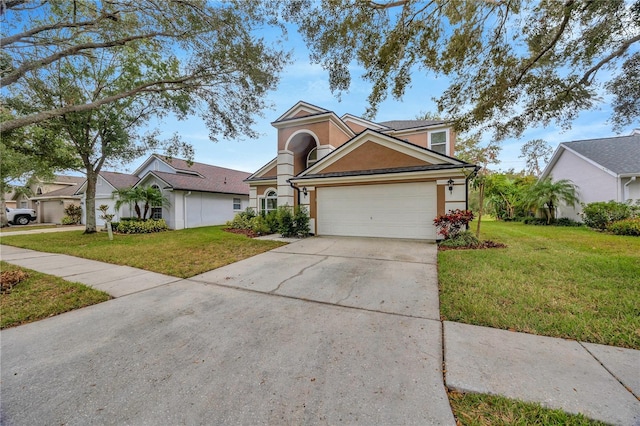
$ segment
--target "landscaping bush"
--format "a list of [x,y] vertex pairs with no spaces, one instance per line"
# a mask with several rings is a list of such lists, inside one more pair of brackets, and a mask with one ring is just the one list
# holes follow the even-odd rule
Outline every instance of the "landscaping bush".
[[309,222],[310,220],[306,208],[297,206],[294,211],[294,220],[296,235],[302,237],[307,237],[310,232]]
[[262,213],[256,216],[252,209],[248,209],[244,212],[237,214],[232,221],[226,222],[226,228],[236,230],[249,231],[241,233],[249,236],[264,235],[278,232],[284,237],[305,237],[309,235],[309,217],[305,208],[296,207],[295,210],[288,206],[281,206],[276,211],[272,211],[267,214]]
[[625,219],[630,218],[632,214],[632,208],[630,204],[613,201],[607,202],[595,202],[584,205],[582,205],[583,210],[582,215],[585,224],[589,227],[602,230],[605,230],[609,224]]
[[63,216],[63,218],[61,220],[61,224],[64,225],[73,225],[77,224],[76,220],[68,216]]
[[[82,215],[82,209],[79,205],[71,204],[64,209],[65,217],[63,217],[62,222],[63,225],[76,224],[80,224]],[[65,223],[65,218],[66,220],[69,223]]]
[[277,208],[277,213],[276,215],[278,223],[278,227],[277,231],[284,237],[291,237],[296,236],[294,217],[292,210],[289,206],[281,206]]
[[439,245],[445,247],[471,247],[479,245],[480,242],[473,232],[469,231],[463,231],[465,232],[460,232],[452,238],[446,239],[440,242]]
[[578,227],[583,226],[583,223],[574,220],[569,218],[558,218],[560,219],[555,219],[552,224],[552,225],[557,226],[574,227]]
[[263,216],[257,216],[251,219],[251,230],[255,233],[259,235],[267,235],[273,233],[272,228],[268,224],[266,220]]
[[166,231],[169,229],[164,219],[150,219],[146,220],[133,220],[123,221],[119,223],[116,231],[120,233],[129,234],[133,234],[152,233]]
[[618,221],[612,223],[607,226],[607,230],[617,235],[636,236],[640,236],[640,218],[631,218]]
[[523,224],[534,225],[547,225],[547,219],[543,218],[531,217],[527,217],[522,220]]
[[463,210],[457,209],[451,211],[447,214],[436,217],[433,222],[437,229],[437,233],[445,239],[455,238],[473,219],[474,217],[473,213],[469,210]]

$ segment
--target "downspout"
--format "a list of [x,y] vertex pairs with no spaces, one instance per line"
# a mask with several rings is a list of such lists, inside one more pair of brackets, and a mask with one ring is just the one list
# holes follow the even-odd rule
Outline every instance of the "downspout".
[[[291,187],[297,191],[297,195],[298,205],[300,205],[300,191],[301,191],[299,187],[295,186],[295,184],[288,179],[287,181],[290,185]],[[295,207],[295,199],[294,201],[294,206],[291,207]]]
[[630,193],[629,192],[628,186],[633,182],[636,181],[636,176],[632,176],[629,181],[624,184],[623,187],[623,198],[622,202],[625,202],[627,198],[629,199],[631,198],[626,196]]
[[183,211],[184,217],[184,228],[182,229],[187,229],[187,197],[191,195],[191,191],[187,191],[189,192],[184,193],[183,198],[183,207],[184,213]]

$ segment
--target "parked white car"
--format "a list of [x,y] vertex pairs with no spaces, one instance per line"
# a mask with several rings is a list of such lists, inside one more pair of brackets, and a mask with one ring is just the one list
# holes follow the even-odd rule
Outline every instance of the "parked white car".
[[15,225],[27,225],[31,221],[35,221],[37,218],[35,210],[31,209],[18,209],[6,208],[6,213],[8,222]]

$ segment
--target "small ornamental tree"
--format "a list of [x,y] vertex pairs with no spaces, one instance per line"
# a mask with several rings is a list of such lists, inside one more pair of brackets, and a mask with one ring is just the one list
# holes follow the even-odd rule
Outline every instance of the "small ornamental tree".
[[469,223],[474,219],[473,211],[456,209],[448,212],[450,213],[436,217],[433,222],[437,229],[437,233],[445,239],[453,239],[462,231],[466,228]]

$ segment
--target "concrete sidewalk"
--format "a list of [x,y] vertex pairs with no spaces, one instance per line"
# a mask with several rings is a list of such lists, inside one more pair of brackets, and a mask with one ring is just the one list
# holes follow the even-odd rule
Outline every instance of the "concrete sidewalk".
[[[3,372],[13,370],[9,360],[27,356],[37,366],[40,360],[24,347],[50,348],[66,344],[47,339],[55,330],[82,322],[93,323],[107,319],[112,324],[99,339],[102,350],[122,354],[123,376],[89,359],[84,374],[95,375],[99,384],[114,392],[131,381],[139,387],[129,391],[152,392],[156,387],[169,394],[177,389],[200,389],[204,399],[190,402],[194,408],[190,418],[195,424],[217,397],[222,416],[216,419],[230,423],[261,423],[271,403],[276,410],[268,423],[299,421],[306,423],[335,423],[342,422],[378,424],[391,419],[388,411],[420,406],[416,396],[429,406],[435,394],[420,379],[433,380],[441,371],[430,361],[445,358],[444,382],[450,390],[494,394],[564,410],[616,425],[640,425],[640,351],[527,334],[451,322],[442,322],[442,339],[433,339],[432,323],[438,326],[437,305],[414,305],[402,299],[376,307],[368,302],[367,282],[380,275],[397,260],[405,271],[421,268],[414,258],[394,255],[385,246],[385,252],[358,250],[347,239],[338,247],[327,248],[330,240],[303,240],[261,255],[256,264],[244,261],[186,280],[141,270],[72,257],[1,246],[1,256],[4,261],[102,289],[119,299],[15,329],[2,332],[16,346],[3,348]],[[263,378],[259,380],[273,396],[246,410],[236,411],[237,402],[215,393],[214,389],[238,381],[234,388],[224,392],[255,394],[259,390],[247,381],[253,373]],[[202,366],[183,366],[166,377],[154,376],[165,370],[163,353],[153,353],[155,347],[172,358],[199,359],[199,352],[209,354],[222,344],[225,356],[214,361],[214,370],[202,370]],[[334,395],[325,387],[319,394],[316,381],[341,380],[349,376],[363,386],[379,389],[380,394],[368,399],[366,407],[355,397],[358,385]],[[358,252],[354,262],[375,272],[360,274],[348,294],[333,286],[327,275],[341,270],[351,274],[348,258]],[[96,404],[100,397],[80,379],[82,371],[72,372],[63,384],[60,377],[49,384],[45,376],[42,383],[55,395],[55,386],[82,386]],[[408,424],[451,424],[435,400],[431,418],[407,413]],[[136,407],[123,409],[121,421],[136,424],[135,413],[153,409],[153,402],[133,396]],[[339,409],[348,417],[319,418],[309,412],[311,404]],[[306,399],[278,381],[278,374],[302,378]],[[398,383],[398,371],[416,368],[413,357],[421,352],[425,356],[422,369],[402,377],[400,389],[387,389],[390,383]],[[137,352],[128,353],[135,329],[151,325],[151,334],[135,344]],[[303,323],[306,328],[304,353],[293,338]],[[94,406],[95,412],[82,407],[82,418],[89,423],[105,407]],[[157,411],[158,421],[165,415],[182,422],[172,411],[182,409],[172,400],[170,412]],[[82,337],[74,345],[101,333],[88,326]],[[301,276],[317,281],[319,286],[306,290]],[[407,334],[394,332],[395,318],[403,323]],[[4,395],[14,377],[4,377],[3,402],[8,403]],[[290,278],[285,279],[276,264],[290,269]],[[176,328],[178,322],[190,325],[184,334]],[[238,376],[230,382],[224,379],[226,370]],[[19,361],[14,368],[20,374],[28,373]],[[376,297],[386,291],[383,287],[373,286]],[[242,324],[251,324],[256,334],[249,334]],[[364,347],[353,342],[363,337],[367,343]],[[119,342],[117,347],[107,346],[110,338]],[[319,351],[327,353],[310,363]],[[89,348],[98,358],[106,355]],[[147,379],[153,381],[151,388],[144,387]],[[273,286],[263,279],[272,275]],[[293,405],[281,406],[287,397]],[[157,328],[164,321],[170,329]],[[68,357],[79,356],[75,348]],[[137,359],[138,352],[145,354],[145,359]],[[103,358],[104,366],[114,361]],[[331,252],[343,260],[326,255]],[[126,396],[119,403],[128,404]],[[393,363],[394,369],[384,372]]]

